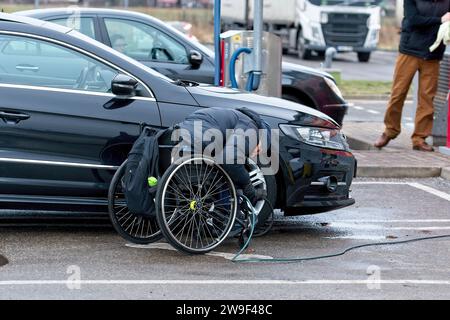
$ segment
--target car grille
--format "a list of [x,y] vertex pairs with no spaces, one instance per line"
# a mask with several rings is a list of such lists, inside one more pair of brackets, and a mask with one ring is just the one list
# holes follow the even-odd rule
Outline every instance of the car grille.
[[367,20],[370,16],[367,14],[332,13],[328,13],[328,24],[322,24],[322,28],[326,44],[333,47],[342,46],[363,47],[368,33]]

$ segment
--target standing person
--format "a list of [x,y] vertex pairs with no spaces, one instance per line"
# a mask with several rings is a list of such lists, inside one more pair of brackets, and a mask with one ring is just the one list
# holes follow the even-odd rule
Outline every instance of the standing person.
[[442,43],[435,51],[430,52],[430,48],[436,40],[440,25],[445,22],[450,21],[450,0],[404,0],[404,14],[398,58],[396,64],[391,97],[385,116],[385,131],[374,145],[381,149],[400,134],[402,109],[412,81],[417,71],[419,72],[419,84],[418,103],[415,120],[415,128],[412,137],[413,149],[418,151],[433,152],[434,148],[425,142],[426,138],[432,134],[434,110],[433,101],[437,91],[440,62],[443,57],[445,47]]

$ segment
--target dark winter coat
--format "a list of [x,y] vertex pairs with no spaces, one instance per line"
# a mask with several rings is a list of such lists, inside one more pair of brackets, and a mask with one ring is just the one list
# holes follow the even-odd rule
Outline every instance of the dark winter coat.
[[[252,130],[257,133],[259,129],[265,129],[261,119],[258,114],[248,109],[243,109],[239,110],[219,108],[206,108],[195,112],[187,117],[178,127],[189,132],[191,139],[191,148],[195,147],[194,143],[198,143],[199,141],[193,141],[195,137],[202,137],[205,132],[210,129],[220,130],[223,138],[223,145],[218,148],[224,147],[222,156],[225,161],[225,156],[231,152],[234,156],[234,160],[240,162],[247,157],[257,145],[258,141],[250,141],[253,139],[246,139],[245,146],[236,142],[240,138],[238,134],[227,131],[228,129],[245,131]],[[204,141],[199,148],[204,148],[211,144],[211,141]],[[202,124],[201,128],[195,128],[195,122]]]
[[440,25],[442,16],[450,11],[450,0],[404,0],[404,18],[402,24],[401,38],[399,52],[405,54],[415,56],[427,60],[442,60],[445,49],[445,47],[442,43],[435,51],[431,52],[429,49],[436,40]]

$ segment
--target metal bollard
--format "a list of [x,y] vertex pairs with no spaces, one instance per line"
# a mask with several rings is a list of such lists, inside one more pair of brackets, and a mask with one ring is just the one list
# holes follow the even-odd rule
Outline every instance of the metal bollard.
[[332,47],[330,47],[326,49],[325,53],[325,57],[324,68],[329,69],[333,68],[332,67],[332,63],[334,58],[337,53],[337,52],[336,48]]

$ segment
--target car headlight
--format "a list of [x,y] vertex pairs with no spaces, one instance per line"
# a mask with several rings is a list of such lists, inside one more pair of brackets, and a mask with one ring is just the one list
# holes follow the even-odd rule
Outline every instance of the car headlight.
[[286,125],[280,125],[280,130],[286,135],[294,139],[299,140],[307,144],[324,148],[339,150],[348,150],[348,146],[345,135],[344,135],[337,129],[329,129],[325,128],[309,127]]
[[341,90],[338,87],[334,81],[326,77],[324,77],[325,81],[329,87],[337,96],[343,100],[344,100]]

